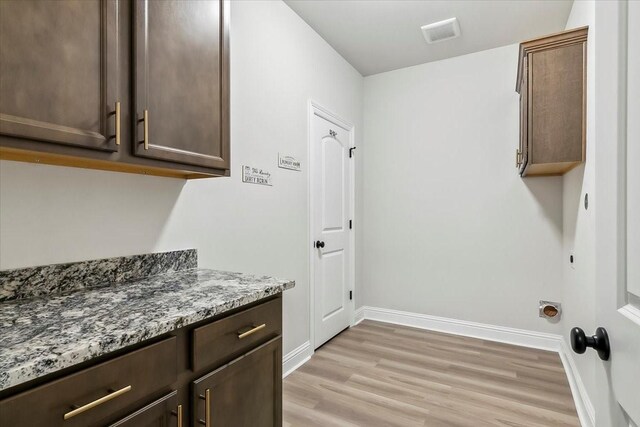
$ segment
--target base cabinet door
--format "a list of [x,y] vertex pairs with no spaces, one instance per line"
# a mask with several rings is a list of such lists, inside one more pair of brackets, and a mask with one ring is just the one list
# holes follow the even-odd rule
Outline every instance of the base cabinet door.
[[282,360],[281,337],[277,337],[214,371],[193,382],[194,426],[274,427],[282,425]]
[[112,152],[118,151],[120,108],[119,104],[118,23],[117,15],[121,0],[77,0],[71,1],[1,0],[0,8],[0,135],[47,143],[54,143]]
[[155,401],[126,417],[110,425],[110,427],[181,427],[187,424],[183,424],[183,406],[177,404],[177,391],[172,392]]

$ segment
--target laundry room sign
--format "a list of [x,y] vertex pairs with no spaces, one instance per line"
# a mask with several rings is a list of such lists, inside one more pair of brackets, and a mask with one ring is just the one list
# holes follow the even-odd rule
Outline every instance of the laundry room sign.
[[301,162],[292,156],[284,155],[278,152],[278,167],[280,168],[292,170],[297,171],[301,171]]
[[263,185],[272,186],[272,177],[271,173],[263,169],[249,166],[243,165],[242,181],[245,183],[250,183]]

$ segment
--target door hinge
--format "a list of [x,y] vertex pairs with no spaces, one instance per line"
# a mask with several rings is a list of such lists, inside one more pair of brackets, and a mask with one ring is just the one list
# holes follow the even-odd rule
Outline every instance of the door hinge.
[[349,150],[349,158],[353,157],[353,150],[357,149],[355,148],[357,147],[351,147]]
[[349,299],[352,300],[353,300],[353,291],[349,291]]
[[352,229],[353,227],[353,220],[349,220],[349,229]]

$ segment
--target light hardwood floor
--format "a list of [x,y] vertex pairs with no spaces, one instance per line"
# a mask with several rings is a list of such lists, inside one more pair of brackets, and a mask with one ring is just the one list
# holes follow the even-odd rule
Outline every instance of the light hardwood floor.
[[284,426],[510,426],[580,426],[566,376],[559,357],[556,353],[371,321],[364,321],[357,326],[345,331],[317,350],[312,359],[285,379],[283,399]]

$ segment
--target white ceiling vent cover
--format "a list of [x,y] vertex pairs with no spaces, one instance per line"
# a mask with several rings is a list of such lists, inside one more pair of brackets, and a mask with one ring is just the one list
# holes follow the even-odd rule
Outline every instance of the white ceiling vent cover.
[[460,27],[457,18],[454,17],[449,19],[422,26],[421,28],[426,42],[430,44],[458,37],[460,34]]

